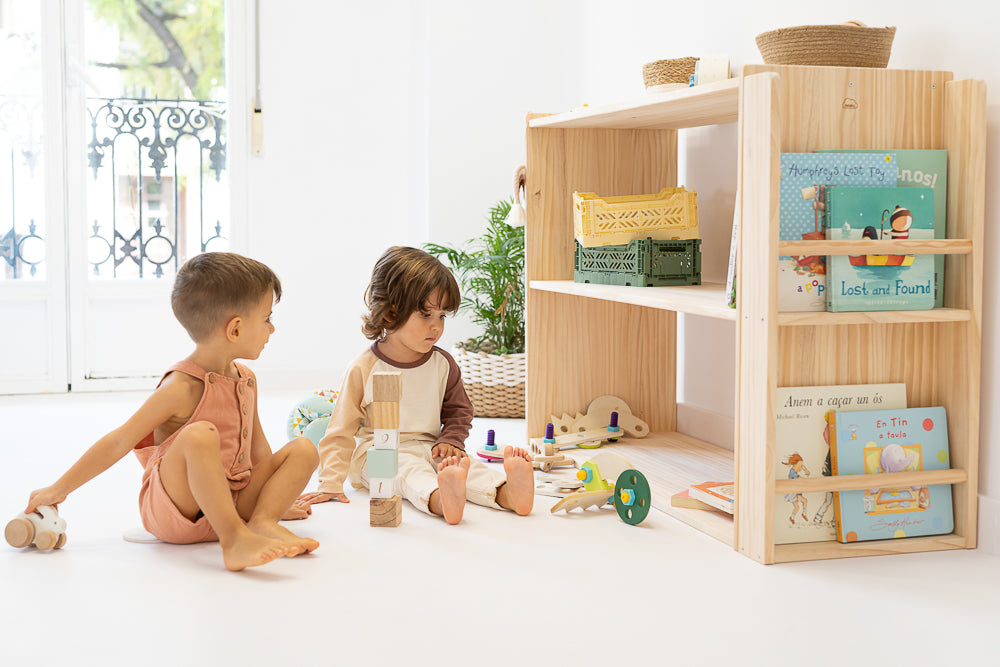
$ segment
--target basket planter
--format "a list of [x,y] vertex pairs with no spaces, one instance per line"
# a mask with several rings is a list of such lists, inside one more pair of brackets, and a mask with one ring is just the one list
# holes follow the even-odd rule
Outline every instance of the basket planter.
[[782,28],[762,33],[756,36],[756,41],[765,64],[784,65],[826,66],[882,68],[887,67],[896,27],[869,27],[857,21],[842,24],[797,26]]
[[525,353],[505,355],[489,354],[478,352],[469,352],[463,349],[453,348],[452,353],[461,371],[465,389],[474,407],[475,417],[520,418],[525,417],[525,393],[526,357]]

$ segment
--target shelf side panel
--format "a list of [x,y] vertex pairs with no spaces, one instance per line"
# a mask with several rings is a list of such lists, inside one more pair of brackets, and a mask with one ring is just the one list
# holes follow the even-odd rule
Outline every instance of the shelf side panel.
[[528,435],[540,436],[552,415],[585,413],[591,401],[602,395],[616,395],[626,402],[633,413],[648,423],[652,432],[676,431],[676,314],[672,312],[537,290],[529,289],[533,309],[528,336],[528,368],[526,382]]
[[774,470],[773,465],[777,340],[777,280],[778,162],[781,139],[779,119],[779,82],[773,73],[744,78],[741,93],[742,118],[740,160],[741,223],[739,238],[739,263],[737,331],[737,368],[738,404],[736,446],[736,548],[746,556],[763,563],[773,563]]
[[978,478],[980,410],[982,294],[983,290],[984,248],[983,241],[985,210],[986,84],[980,80],[961,80],[946,84],[945,131],[945,147],[948,151],[948,188],[947,233],[948,237],[960,235],[972,241],[973,249],[970,255],[945,258],[945,305],[970,309],[971,319],[954,334],[954,343],[962,347],[966,373],[953,375],[953,393],[964,398],[967,408],[961,415],[949,415],[949,432],[961,434],[961,440],[952,445],[952,459],[968,469],[969,479],[967,484],[954,486],[955,514],[955,532],[963,537],[967,548],[976,547],[978,518]]

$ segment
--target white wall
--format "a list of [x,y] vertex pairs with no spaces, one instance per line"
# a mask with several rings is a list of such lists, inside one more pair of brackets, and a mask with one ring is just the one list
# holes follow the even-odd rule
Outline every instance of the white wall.
[[[778,27],[859,19],[872,26],[897,25],[890,67],[951,70],[957,78],[978,77],[987,81],[988,102],[987,193],[1000,192],[1000,48],[995,34],[1000,8],[968,0],[950,2],[845,0],[827,5],[786,0],[757,3],[734,0],[681,4],[650,0],[462,2],[456,0],[366,3],[261,0],[262,75],[265,105],[265,153],[250,161],[249,252],[272,265],[282,278],[287,294],[276,311],[278,332],[256,368],[264,377],[308,390],[337,383],[344,364],[366,344],[358,331],[362,296],[373,261],[387,245],[461,241],[481,231],[487,208],[510,193],[513,168],[524,160],[523,120],[527,111],[556,111],[643,95],[641,64],[657,59],[709,53],[729,53],[734,66],[761,62],[754,35]],[[998,309],[997,285],[1000,242],[995,232],[1000,216],[987,195],[984,285],[981,488],[983,525],[1000,526],[1000,456],[992,451],[1000,425],[994,416],[1000,371],[996,342]],[[736,161],[734,129],[730,126],[687,132],[681,181],[698,191],[702,226],[726,230],[731,223]],[[681,332],[690,349],[680,393],[689,404],[732,415],[732,399],[717,403],[720,395],[732,397],[732,325],[690,317]],[[705,256],[706,278],[717,279],[724,269],[724,252]],[[472,333],[467,322],[452,324],[449,341]]]

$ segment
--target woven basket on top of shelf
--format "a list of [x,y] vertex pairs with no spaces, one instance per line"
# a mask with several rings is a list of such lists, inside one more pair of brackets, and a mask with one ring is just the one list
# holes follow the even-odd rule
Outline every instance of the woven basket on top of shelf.
[[887,67],[896,27],[869,27],[857,20],[841,24],[794,26],[763,32],[756,36],[756,42],[765,64],[781,65],[830,66],[882,68]]
[[698,57],[685,57],[683,58],[660,60],[644,64],[642,69],[645,87],[649,90],[667,90],[671,88],[687,87],[691,77],[694,73]]
[[453,348],[452,353],[461,371],[465,389],[474,407],[475,417],[520,418],[525,417],[525,393],[526,357],[525,353],[513,354],[488,354],[480,352],[471,352],[458,348]]

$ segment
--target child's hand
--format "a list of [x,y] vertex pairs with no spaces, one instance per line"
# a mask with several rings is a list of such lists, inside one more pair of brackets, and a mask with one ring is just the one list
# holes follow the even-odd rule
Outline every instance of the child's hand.
[[282,517],[283,521],[306,519],[312,512],[310,504],[299,499],[297,499]]
[[437,459],[447,458],[453,456],[458,457],[459,459],[467,457],[467,453],[463,450],[456,447],[450,444],[441,442],[443,443],[436,443],[432,449],[432,458]]
[[350,501],[344,493],[309,492],[301,495],[293,505],[293,509],[298,506],[302,505],[306,506],[330,501],[334,501],[344,503],[349,503]]
[[45,488],[32,491],[29,497],[29,502],[23,513],[29,514],[35,511],[39,506],[48,505],[57,508],[66,498],[66,494],[52,487]]

